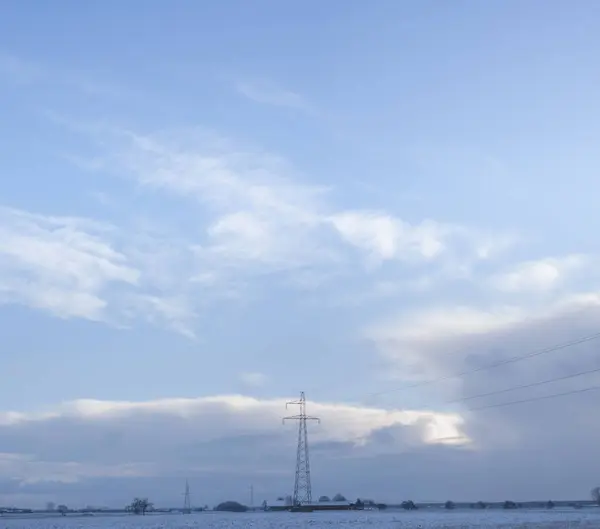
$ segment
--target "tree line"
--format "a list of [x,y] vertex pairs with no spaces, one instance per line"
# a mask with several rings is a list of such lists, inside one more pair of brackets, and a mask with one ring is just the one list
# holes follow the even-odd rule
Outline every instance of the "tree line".
[[[127,506],[125,510],[136,515],[144,515],[149,511],[153,510],[153,504],[146,498],[139,498],[135,497],[131,504]],[[221,503],[215,507],[215,511],[238,512],[244,512],[248,510],[248,507],[235,501],[227,501]],[[331,498],[324,495],[319,497],[318,503],[337,502],[344,502],[348,501],[344,495],[337,493]],[[357,499],[354,505],[363,507],[367,506],[381,509],[385,509],[387,505],[368,500]],[[411,500],[406,500],[401,503],[400,507],[406,510],[419,510],[418,504]],[[521,508],[523,504],[508,500],[501,504],[503,508],[508,510]],[[600,506],[600,487],[595,487],[591,492],[592,499],[596,504]],[[483,501],[469,504],[470,509],[486,509],[491,506]],[[450,500],[445,502],[444,507],[447,510],[452,510],[456,508],[456,503]],[[68,508],[61,504],[56,510],[64,515],[68,512]],[[547,509],[554,509],[555,503],[550,500],[545,505]],[[290,501],[292,497],[278,498],[283,501],[287,500]],[[582,507],[578,504],[574,504],[573,507]],[[266,509],[266,501],[262,504]]]

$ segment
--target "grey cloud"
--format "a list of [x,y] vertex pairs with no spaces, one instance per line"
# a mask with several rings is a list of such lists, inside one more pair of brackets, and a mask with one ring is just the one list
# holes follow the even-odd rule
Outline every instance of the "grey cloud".
[[[132,494],[146,494],[161,502],[175,501],[184,479],[189,478],[202,498],[209,503],[230,497],[236,497],[252,482],[258,495],[270,500],[291,490],[295,460],[296,429],[291,425],[283,426],[280,418],[285,413],[284,401],[261,401],[236,396],[194,400],[185,399],[134,404],[86,401],[72,403],[45,415],[0,415],[0,477],[13,478],[17,488],[5,494],[30,494],[32,502],[51,496],[57,501],[97,503],[96,497],[120,506]],[[427,426],[440,420],[452,426],[454,419],[443,415],[391,412],[382,410],[316,403],[310,404],[324,419],[325,427],[313,430],[311,437],[314,468],[316,473],[315,489],[331,495],[331,489],[359,490],[361,475],[346,474],[344,460],[356,457],[364,459],[368,468],[370,458],[379,453],[400,453],[404,445],[423,449]],[[390,438],[389,424],[403,425]]]
[[[567,498],[587,497],[590,489],[600,482],[600,476],[590,463],[595,459],[600,436],[600,427],[594,419],[600,390],[509,406],[492,407],[507,402],[532,399],[600,385],[600,377],[597,373],[453,404],[438,404],[445,399],[454,400],[600,368],[600,338],[540,355],[524,361],[510,362],[492,369],[483,369],[455,379],[451,378],[421,388],[433,408],[454,410],[465,418],[464,432],[474,442],[469,449],[430,448],[424,462],[422,450],[404,461],[408,468],[418,464],[421,474],[414,476],[415,495],[423,493],[424,484],[429,480],[429,490],[441,495],[446,472],[460,474],[460,483],[447,489],[458,496],[473,498],[479,496],[499,499],[503,497],[534,498],[556,497]],[[419,357],[418,372],[424,378],[437,379],[499,363],[530,352],[540,351],[598,332],[600,320],[600,307],[592,295],[567,304],[559,304],[544,315],[501,325],[485,332],[436,334],[434,326],[419,339],[410,338],[411,360]],[[394,365],[404,365],[402,352],[408,343],[399,323],[395,341],[387,333],[380,344],[385,355]],[[434,462],[435,454],[442,453],[443,461]]]

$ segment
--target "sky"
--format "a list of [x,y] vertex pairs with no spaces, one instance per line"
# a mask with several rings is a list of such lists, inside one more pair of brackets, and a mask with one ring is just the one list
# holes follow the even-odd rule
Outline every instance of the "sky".
[[600,437],[593,391],[508,406],[494,405],[593,387],[600,382],[594,373],[476,399],[461,399],[600,368],[595,340],[485,370],[480,368],[600,331],[600,277],[595,221],[600,190],[600,107],[597,94],[600,4],[592,0],[571,3],[552,0],[373,2],[268,1],[79,3],[6,0],[0,6],[0,304],[3,379],[0,385],[0,505],[42,506],[47,500],[72,505],[124,505],[138,495],[162,505],[179,505],[188,478],[195,505],[230,499],[247,502],[252,484],[256,501],[270,500],[293,490],[296,433],[293,424],[282,425],[286,402],[306,391],[309,412],[323,420],[310,429],[313,493],[401,501],[588,498],[600,475],[593,463]]

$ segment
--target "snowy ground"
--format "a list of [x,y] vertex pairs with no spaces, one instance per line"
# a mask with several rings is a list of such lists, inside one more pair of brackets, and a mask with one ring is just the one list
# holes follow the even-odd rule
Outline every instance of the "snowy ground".
[[576,510],[535,511],[493,511],[413,512],[311,513],[262,513],[230,514],[202,513],[191,515],[156,515],[143,517],[127,516],[116,516],[77,518],[18,519],[0,518],[0,529],[176,529],[193,528],[216,529],[299,529],[303,528],[318,529],[357,529],[365,527],[371,529],[539,529],[600,529],[600,509]]

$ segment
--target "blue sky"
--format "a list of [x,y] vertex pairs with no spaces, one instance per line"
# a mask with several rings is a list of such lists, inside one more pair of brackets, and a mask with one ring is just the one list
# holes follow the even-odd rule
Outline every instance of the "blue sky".
[[[457,451],[443,442],[449,430],[492,459],[504,445],[488,430],[490,415],[479,417],[443,402],[493,384],[499,387],[566,370],[563,358],[482,379],[371,398],[370,394],[459,371],[469,365],[595,330],[599,303],[596,229],[600,119],[597,101],[598,4],[589,0],[571,6],[559,1],[453,2],[314,2],[182,2],[172,5],[158,1],[87,5],[70,2],[4,2],[0,12],[0,309],[5,379],[0,387],[0,439],[26,427],[62,428],[68,418],[79,425],[129,414],[168,409],[176,417],[193,405],[195,421],[213,420],[218,435],[243,444],[247,431],[228,430],[229,421],[258,406],[266,429],[279,422],[277,406],[303,389],[330,421],[320,441],[374,445],[374,453],[356,453],[357,462],[379,456],[380,429],[407,427],[407,413],[424,414],[426,424],[443,424],[438,443],[427,428],[415,434],[426,449]],[[177,473],[173,461],[131,471],[127,454],[110,464],[82,453],[79,472],[66,478],[63,456],[32,445],[30,452],[10,455],[6,469],[18,459],[21,483],[51,481],[49,490],[18,491],[26,501],[53,496],[58,481],[144,478],[160,491],[159,480]],[[515,435],[504,440],[514,451],[530,442],[524,416],[508,411],[493,420]],[[412,436],[384,442],[387,458],[403,453]],[[338,411],[348,414],[341,439],[331,433]],[[570,482],[548,494],[580,493],[580,485]],[[281,490],[284,477],[264,485],[264,494]],[[209,410],[214,397],[227,409],[222,418]],[[9,480],[4,497],[20,499]],[[523,496],[536,492],[533,483],[523,485]],[[79,431],[66,428],[60,434],[72,439]],[[572,362],[593,362],[583,353]],[[236,488],[224,480],[223,495]],[[489,495],[505,496],[500,484]],[[482,487],[473,481],[464,494]],[[101,482],[98,490],[117,490]]]

